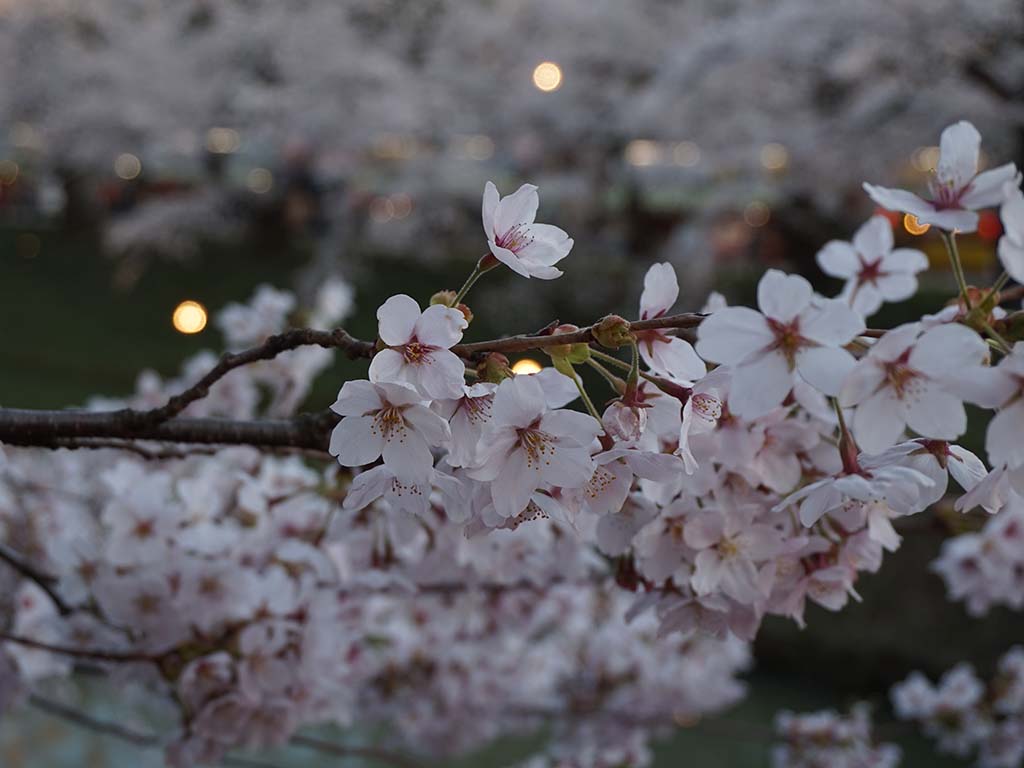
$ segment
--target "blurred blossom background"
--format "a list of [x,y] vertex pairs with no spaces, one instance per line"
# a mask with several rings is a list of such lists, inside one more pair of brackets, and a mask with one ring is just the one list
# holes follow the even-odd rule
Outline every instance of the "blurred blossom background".
[[[373,337],[375,308],[391,293],[456,288],[485,249],[480,220],[480,195],[488,179],[507,194],[526,181],[539,185],[542,220],[563,227],[577,242],[558,285],[493,273],[473,291],[474,336],[533,331],[554,319],[584,324],[611,310],[635,317],[641,281],[650,263],[669,260],[681,278],[680,311],[700,309],[714,288],[735,302],[750,301],[757,277],[769,266],[802,273],[826,293],[838,290],[815,266],[815,252],[831,238],[847,239],[875,211],[860,182],[921,189],[937,159],[939,131],[960,118],[970,119],[984,135],[984,163],[1024,162],[1024,9],[1019,0],[684,0],[0,0],[0,405],[56,408],[132,391],[143,368],[172,376],[186,356],[222,346],[211,319],[227,302],[247,300],[261,283],[293,290],[307,303],[329,278],[340,277],[355,288],[354,335]],[[774,709],[837,706],[881,691],[915,667],[935,674],[963,658],[990,672],[996,656],[1024,636],[1024,620],[998,609],[981,622],[945,598],[941,580],[927,570],[949,528],[924,517],[880,573],[857,582],[864,601],[835,615],[812,609],[806,631],[774,618],[758,637],[751,697],[731,717],[767,725]],[[25,715],[0,727],[0,763],[7,767],[160,765],[159,754],[147,755],[99,735]],[[685,728],[659,752],[659,764],[767,766],[768,745],[722,728]],[[871,323],[882,328],[939,307],[953,285],[939,238],[913,221],[888,213],[899,245],[920,248],[934,264],[915,300],[886,308]],[[990,210],[960,248],[972,279],[979,284],[997,275],[998,217]],[[908,766],[959,765],[900,735]],[[330,403],[350,363],[338,363],[310,395],[311,407]],[[472,758],[465,765],[506,765],[524,746],[511,743]],[[121,706],[98,693],[97,711]],[[977,430],[964,444],[979,450]]]

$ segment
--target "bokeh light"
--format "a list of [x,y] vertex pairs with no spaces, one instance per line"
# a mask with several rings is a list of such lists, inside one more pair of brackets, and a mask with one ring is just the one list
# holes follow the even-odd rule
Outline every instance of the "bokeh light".
[[789,161],[789,155],[788,151],[782,144],[776,143],[768,143],[761,148],[760,155],[761,166],[770,171],[780,171],[785,169]]
[[136,155],[129,153],[120,153],[114,161],[114,170],[116,175],[123,180],[132,180],[138,177],[142,170],[142,164],[140,160]]
[[172,322],[176,331],[185,334],[195,334],[200,332],[207,326],[207,312],[204,306],[195,300],[186,300],[179,303],[172,314]]
[[273,175],[267,168],[253,168],[247,175],[247,186],[251,192],[259,194],[264,194],[270,191],[273,185]]
[[770,218],[770,210],[766,204],[760,201],[753,201],[745,207],[743,214],[743,219],[748,226],[756,228],[761,227],[767,224]]
[[906,231],[913,235],[922,235],[930,229],[930,224],[922,223],[912,214],[908,213],[903,216],[903,225]]
[[677,143],[673,149],[673,162],[677,165],[684,167],[691,167],[695,166],[700,162],[701,156],[701,152],[699,146],[693,141],[686,140]]
[[512,367],[513,374],[520,375],[533,374],[542,370],[543,366],[535,360],[528,358],[519,359]]
[[207,133],[206,142],[206,146],[209,151],[216,154],[229,154],[235,152],[240,146],[240,134],[235,130],[230,128],[220,127],[212,127]]
[[661,148],[658,143],[650,140],[638,139],[629,142],[625,149],[625,156],[626,160],[630,165],[637,166],[649,166],[657,164],[661,158]]
[[552,92],[556,90],[561,86],[563,79],[563,74],[561,68],[556,63],[549,61],[543,61],[534,68],[532,79],[535,87],[544,92]]

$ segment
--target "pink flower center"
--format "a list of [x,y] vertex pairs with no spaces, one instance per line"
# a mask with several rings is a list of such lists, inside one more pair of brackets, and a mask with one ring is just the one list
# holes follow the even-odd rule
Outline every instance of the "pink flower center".
[[969,183],[958,189],[952,180],[940,181],[937,177],[933,177],[929,183],[932,198],[932,202],[936,210],[941,210],[958,209],[962,208],[960,201],[961,197],[967,192],[971,185]]
[[868,262],[859,257],[861,262],[861,268],[858,277],[858,282],[862,284],[867,283],[875,283],[877,279],[885,274],[882,270],[881,265],[881,259],[877,259],[873,261]]
[[422,344],[414,339],[402,347],[402,353],[406,363],[416,365],[430,362],[430,354],[438,348],[430,345]]
[[496,238],[495,244],[512,252],[517,253],[529,245],[534,241],[534,237],[530,234],[529,225],[525,223],[516,224],[506,232]]
[[767,323],[775,335],[775,340],[770,349],[780,351],[786,358],[791,368],[795,365],[795,358],[798,351],[804,347],[811,346],[811,342],[800,334],[799,318],[795,318],[787,324],[771,318],[767,318]]
[[400,442],[404,441],[406,430],[402,409],[389,405],[381,409],[375,416],[371,430],[372,434],[379,434],[386,442],[396,437]]
[[463,398],[459,406],[465,413],[468,420],[472,423],[477,424],[487,422],[491,417],[494,395],[492,394],[476,397],[467,397]]
[[717,398],[709,394],[703,393],[695,393],[691,398],[693,412],[706,420],[716,422],[722,417],[722,404]]
[[903,398],[921,375],[920,373],[908,365],[910,350],[906,350],[897,360],[883,363],[882,366],[887,384],[895,391],[898,397]]

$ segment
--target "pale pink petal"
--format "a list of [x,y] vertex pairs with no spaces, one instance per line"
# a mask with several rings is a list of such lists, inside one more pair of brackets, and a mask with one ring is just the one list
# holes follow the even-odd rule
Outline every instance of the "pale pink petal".
[[489,242],[489,248],[493,256],[521,276],[529,278],[531,275],[530,271],[524,266],[513,252],[505,248],[498,246],[493,242]]
[[589,446],[602,431],[601,425],[591,415],[569,410],[556,410],[545,414],[542,418],[539,426],[540,430],[549,434],[570,439],[578,445],[585,447]]
[[462,337],[462,333],[468,324],[465,316],[460,310],[436,304],[428,307],[416,322],[415,329],[415,336],[420,343],[447,349],[460,341]]
[[1003,267],[1010,276],[1012,278],[1019,283],[1024,283],[1024,246],[1016,244],[1009,237],[1005,236],[1000,239],[998,246],[998,255]]
[[900,402],[889,387],[884,387],[861,403],[855,411],[852,427],[854,436],[861,449],[870,453],[877,453],[895,444],[904,431],[905,423]]
[[505,235],[515,226],[534,222],[539,204],[539,198],[536,186],[531,184],[523,184],[516,192],[500,200],[495,211],[495,232],[498,237]]
[[525,509],[533,493],[540,483],[539,469],[528,466],[525,452],[517,448],[508,458],[498,475],[491,484],[491,493],[495,511],[502,517],[507,518],[517,515]]
[[834,240],[827,243],[816,255],[817,262],[822,271],[831,276],[848,279],[857,274],[860,268],[860,263],[855,250],[851,244],[845,241]]
[[940,155],[936,170],[937,179],[941,183],[951,183],[955,190],[962,190],[977,174],[978,157],[980,149],[981,137],[976,128],[968,121],[960,121],[945,128],[940,136]]
[[640,301],[640,319],[647,319],[665,314],[675,303],[678,296],[678,282],[674,267],[669,263],[665,262],[652,265],[647,272],[644,279],[644,287]]
[[739,365],[735,367],[729,399],[730,410],[734,413],[748,419],[756,418],[765,414],[782,403],[792,387],[793,377],[786,359],[781,353],[773,351],[750,358]]
[[960,486],[966,491],[971,490],[987,475],[988,471],[983,462],[973,453],[957,445],[951,445],[948,452],[952,455],[947,458],[947,466],[949,473]]
[[344,383],[335,402],[330,409],[341,416],[359,416],[378,411],[382,406],[382,401],[377,389],[371,382],[364,380],[352,380]]
[[440,446],[446,443],[451,437],[449,425],[445,420],[425,406],[415,405],[407,408],[403,411],[403,418],[413,429],[420,433],[431,446]]
[[804,337],[825,345],[838,346],[845,345],[864,330],[864,322],[861,316],[840,299],[823,300],[818,306],[808,308],[801,314],[800,333]]
[[761,314],[752,309],[744,307],[725,307],[704,320],[698,328],[697,352],[705,359],[714,362],[726,364],[737,363],[753,352],[764,349],[774,342],[774,335]]
[[544,480],[552,485],[564,488],[578,488],[584,486],[593,475],[595,467],[594,463],[586,449],[581,448],[561,442],[556,445],[554,452],[541,460],[539,467],[540,475]]
[[410,428],[394,430],[385,441],[381,452],[384,462],[397,478],[416,482],[424,482],[429,480],[433,467],[433,457],[426,441],[422,435]]
[[915,274],[925,270],[930,266],[927,256],[919,250],[907,248],[900,248],[894,250],[883,258],[881,265],[886,272],[907,272]]
[[892,250],[893,244],[893,236],[892,225],[887,217],[881,215],[877,215],[872,217],[857,230],[852,241],[855,248],[869,262],[882,258]]
[[714,592],[721,582],[724,568],[722,560],[716,551],[712,549],[705,549],[700,552],[695,559],[695,569],[691,579],[691,586],[698,595],[705,595]]
[[543,414],[546,408],[545,395],[540,381],[534,376],[517,376],[505,380],[498,386],[492,408],[492,417],[495,424],[519,427],[527,427],[537,418]]
[[905,190],[889,188],[864,183],[863,187],[872,200],[880,206],[889,210],[910,213],[919,217],[934,212],[934,206],[917,195]]
[[706,372],[706,367],[689,342],[679,338],[672,338],[668,343],[654,342],[651,346],[652,367],[661,372],[666,373],[673,378],[690,381],[700,379]]
[[902,301],[911,297],[916,293],[918,286],[917,278],[911,274],[903,272],[895,272],[878,278],[876,283],[880,297],[889,302],[895,302]]
[[1019,399],[1008,407],[997,412],[989,424],[986,436],[986,449],[990,461],[995,467],[1006,466],[1014,468],[1024,464],[1024,408],[1024,399]]
[[929,224],[951,232],[968,233],[974,232],[977,228],[978,220],[978,214],[970,210],[947,209],[942,211],[932,210],[918,215],[919,222],[923,224]]
[[[853,311],[863,317],[869,317],[877,312],[883,304],[883,297],[881,291],[874,285],[870,283],[865,283],[857,286],[855,292],[850,292],[844,291],[845,294],[851,293],[853,297],[849,304]],[[844,295],[844,299],[848,297]]]
[[958,323],[947,323],[927,330],[917,341],[909,357],[909,366],[934,378],[940,378],[945,374],[962,372],[964,369],[979,366],[987,359],[988,349],[986,344],[976,331]]
[[376,315],[379,322],[378,334],[385,344],[392,346],[397,346],[405,344],[412,338],[416,323],[421,313],[418,303],[408,295],[400,294],[391,297],[378,309]]
[[801,349],[796,358],[797,369],[803,379],[823,393],[830,396],[838,395],[845,379],[855,365],[855,360],[849,352],[841,348],[822,346]]
[[760,279],[757,290],[758,309],[766,316],[784,322],[789,322],[807,307],[813,295],[813,289],[806,279],[797,275],[788,275],[778,270],[770,269]]
[[688,518],[683,529],[683,538],[687,545],[695,549],[703,549],[714,546],[720,541],[724,533],[724,520],[721,514],[714,512],[701,512]]
[[960,202],[963,207],[976,210],[1000,205],[1003,201],[1005,195],[1004,188],[1007,183],[1014,184],[1020,184],[1020,178],[1016,166],[1011,162],[979,174],[975,177],[966,191],[961,197]]
[[908,426],[922,436],[936,439],[951,440],[963,434],[967,425],[966,413],[961,401],[955,396],[946,392],[932,382],[909,394],[905,401],[905,415]]
[[460,396],[464,389],[465,363],[458,356],[446,349],[432,350],[419,364],[409,366],[415,373],[415,381],[425,396],[431,399],[456,398]]
[[482,204],[482,221],[484,230],[488,240],[494,239],[499,233],[495,233],[495,214],[500,198],[497,188],[491,181],[487,181],[485,185]]
[[375,427],[374,416],[349,416],[341,420],[332,431],[329,446],[329,453],[336,457],[342,466],[357,467],[371,463],[381,456],[383,445],[383,439],[379,431]]
[[402,353],[391,349],[384,349],[377,352],[371,361],[368,371],[369,381],[379,383],[406,382],[405,360]]

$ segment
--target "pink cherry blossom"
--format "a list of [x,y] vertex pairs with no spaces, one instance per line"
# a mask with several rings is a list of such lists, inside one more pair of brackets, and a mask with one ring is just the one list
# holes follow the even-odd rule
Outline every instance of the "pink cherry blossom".
[[885,216],[874,216],[858,229],[851,242],[833,240],[826,244],[816,256],[819,266],[828,275],[847,280],[839,297],[865,318],[879,311],[884,302],[895,302],[910,298],[917,290],[916,274],[928,268],[928,258],[918,250],[903,248],[893,250],[892,226]]
[[463,390],[465,365],[459,357],[448,350],[462,339],[462,332],[467,326],[466,318],[459,310],[436,304],[421,312],[418,302],[408,296],[401,294],[389,298],[377,311],[380,338],[388,346],[373,356],[369,370],[369,377],[372,382],[409,384],[427,398],[453,398],[461,396]]
[[[682,381],[690,381],[698,379],[706,373],[706,367],[689,342],[660,330],[635,331],[641,355],[652,370]],[[640,301],[640,319],[645,320],[659,317],[668,313],[678,298],[678,283],[675,271],[671,264],[666,262],[652,265],[645,276],[643,292]]]
[[924,199],[909,191],[882,187],[864,183],[864,189],[876,203],[890,210],[901,211],[914,215],[921,223],[934,225],[943,229],[968,233],[976,231],[978,219],[976,210],[999,205],[1004,199],[1004,185],[1009,181],[1020,184],[1020,176],[1014,164],[1009,163],[982,173],[978,172],[981,136],[973,125],[965,120],[945,128],[940,139],[940,155],[937,167],[930,182],[930,199]]
[[428,408],[416,391],[402,384],[377,384],[367,381],[349,381],[344,384],[331,410],[343,417],[331,433],[329,450],[342,466],[356,467],[367,465],[382,457],[384,462],[399,479],[416,481],[428,479],[434,465],[430,446],[438,446],[451,438],[447,422]]
[[563,273],[553,266],[569,254],[574,241],[561,229],[551,225],[535,223],[539,200],[536,185],[524,184],[512,195],[501,198],[494,184],[488,180],[484,190],[482,210],[483,225],[491,254],[518,274],[528,278],[555,279]]
[[854,436],[861,447],[868,452],[878,452],[897,442],[907,425],[921,436],[943,440],[955,440],[966,430],[967,420],[961,397],[954,393],[962,388],[957,383],[963,371],[978,368],[987,357],[987,346],[977,333],[962,325],[951,323],[933,327],[923,332],[920,324],[907,324],[886,332],[856,365],[843,384],[838,400],[844,408],[857,406],[852,425]]
[[1004,231],[998,245],[998,255],[1004,269],[1017,283],[1024,283],[1024,195],[1016,184],[1010,182],[1004,188],[1005,200],[1001,206],[1000,213]]
[[793,387],[795,373],[825,394],[837,395],[844,375],[853,367],[854,359],[843,347],[864,329],[863,319],[839,299],[815,301],[811,285],[803,277],[786,275],[776,270],[768,270],[758,284],[758,302],[761,312],[742,307],[727,307],[713,314],[698,327],[697,351],[706,359],[731,366],[733,371],[728,405],[732,412],[747,418],[762,416],[783,402]]

